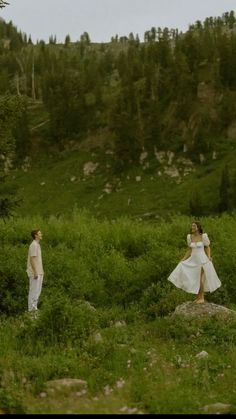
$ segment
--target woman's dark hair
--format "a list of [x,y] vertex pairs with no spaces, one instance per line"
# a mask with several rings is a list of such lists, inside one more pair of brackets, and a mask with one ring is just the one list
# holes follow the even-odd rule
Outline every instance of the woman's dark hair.
[[[196,224],[198,228],[200,234],[204,233],[203,232],[203,229],[199,221],[193,221],[192,224]],[[192,228],[190,232],[192,233]]]

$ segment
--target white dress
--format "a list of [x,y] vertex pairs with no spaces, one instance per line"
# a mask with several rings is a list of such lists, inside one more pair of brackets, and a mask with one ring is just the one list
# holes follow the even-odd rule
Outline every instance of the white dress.
[[202,241],[194,242],[191,240],[191,236],[189,233],[187,236],[187,242],[188,246],[192,249],[191,256],[185,260],[180,262],[172,272],[168,278],[169,281],[173,283],[176,287],[180,288],[189,293],[198,294],[200,286],[201,271],[202,267],[204,272],[203,278],[204,288],[204,292],[212,292],[221,286],[221,282],[218,277],[212,262],[208,258],[204,250],[204,246],[209,246],[210,242],[207,234],[203,232],[202,237]]

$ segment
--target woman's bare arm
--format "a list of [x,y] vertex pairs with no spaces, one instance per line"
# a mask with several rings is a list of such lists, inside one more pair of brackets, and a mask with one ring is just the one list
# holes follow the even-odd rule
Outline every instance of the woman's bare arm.
[[190,248],[188,248],[184,256],[181,260],[182,261],[183,261],[185,260],[191,256],[192,249]]
[[206,254],[210,261],[211,259],[212,261],[211,252],[210,246],[204,246],[204,249]]

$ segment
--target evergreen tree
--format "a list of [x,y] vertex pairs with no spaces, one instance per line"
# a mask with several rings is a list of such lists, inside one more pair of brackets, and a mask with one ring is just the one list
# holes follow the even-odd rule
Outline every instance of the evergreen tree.
[[229,192],[230,186],[230,181],[229,177],[228,166],[226,165],[222,171],[220,183],[219,192],[219,212],[221,212],[221,213],[226,211],[229,210],[230,204],[230,190]]
[[64,43],[65,47],[68,47],[71,41],[69,33],[68,35],[66,35]]
[[198,217],[203,215],[203,209],[202,200],[199,191],[196,189],[194,189],[191,195],[191,197],[189,203],[189,211],[191,216],[195,216]]
[[8,197],[2,197],[0,194],[0,218],[2,218],[4,220],[13,216],[14,214],[15,209],[20,205],[20,200],[14,198]]
[[[0,96],[0,125],[1,129],[0,134],[0,153],[1,157],[0,164],[0,180],[2,184],[9,171],[16,156],[16,142],[20,140],[19,128],[21,123],[22,117],[25,118],[24,107],[24,100],[16,96],[7,95],[5,96]],[[19,203],[17,199],[13,198],[6,190],[3,194],[0,190],[0,217],[4,219],[14,214],[12,212]],[[26,121],[24,118],[24,126],[25,126]],[[25,136],[23,141],[26,141]]]
[[236,168],[233,173],[233,174],[231,182],[231,192],[230,196],[231,206],[234,211],[236,211]]
[[84,32],[80,37],[80,42],[88,45],[89,43],[90,45],[91,39],[90,41],[90,37],[88,33],[89,32]]

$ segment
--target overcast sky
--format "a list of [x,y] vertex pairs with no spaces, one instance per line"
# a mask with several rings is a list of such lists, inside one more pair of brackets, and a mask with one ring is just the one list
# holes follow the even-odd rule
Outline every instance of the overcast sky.
[[11,19],[13,23],[20,30],[28,35],[31,35],[33,42],[41,39],[48,41],[50,35],[56,35],[58,42],[64,42],[65,36],[69,34],[72,41],[76,41],[80,39],[80,35],[85,31],[89,33],[92,42],[106,42],[110,41],[111,37],[117,34],[120,36],[128,36],[131,31],[134,35],[139,34],[140,39],[143,40],[144,32],[152,27],[160,27],[177,28],[183,31],[187,29],[189,24],[193,23],[197,20],[203,21],[206,17],[213,16],[220,16],[225,12],[233,10],[236,12],[236,0],[7,0],[11,4],[5,8],[0,10],[0,14],[8,23]]

